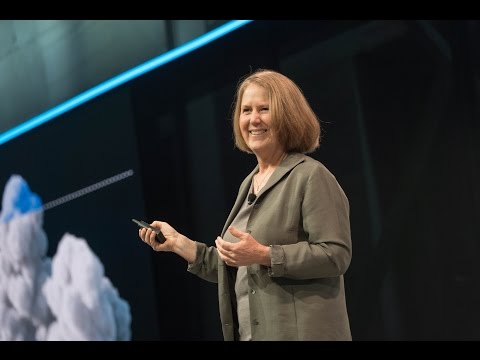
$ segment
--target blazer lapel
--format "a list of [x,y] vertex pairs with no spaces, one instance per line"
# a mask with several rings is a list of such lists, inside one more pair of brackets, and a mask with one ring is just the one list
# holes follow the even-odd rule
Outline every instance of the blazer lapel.
[[300,153],[292,153],[287,155],[283,162],[279,165],[265,185],[260,191],[257,195],[257,199],[261,197],[267,191],[274,186],[288,173],[299,164],[305,160],[305,155]]
[[[306,155],[299,153],[290,153],[277,168],[265,185],[257,195],[257,199],[259,198],[267,191],[277,183],[289,172],[300,163],[304,161]],[[228,217],[221,234],[222,238],[228,227],[232,222],[240,209],[246,197],[251,185],[252,179],[255,173],[258,172],[258,164],[245,179],[241,185],[234,205]]]
[[247,195],[252,179],[254,175],[258,170],[258,164],[250,174],[246,177],[241,185],[235,202],[224,226],[221,236],[222,238],[228,227],[233,221],[235,217],[240,209]]

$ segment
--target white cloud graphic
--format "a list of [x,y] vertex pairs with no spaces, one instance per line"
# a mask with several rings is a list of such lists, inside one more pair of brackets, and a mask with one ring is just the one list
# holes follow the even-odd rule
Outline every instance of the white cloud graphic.
[[131,340],[131,317],[129,304],[120,297],[117,290],[105,275],[103,265],[96,255],[90,249],[85,239],[78,238],[68,233],[64,234],[52,259],[46,257],[48,240],[43,228],[43,212],[40,198],[30,190],[24,179],[18,175],[12,175],[5,187],[0,215],[0,340]]

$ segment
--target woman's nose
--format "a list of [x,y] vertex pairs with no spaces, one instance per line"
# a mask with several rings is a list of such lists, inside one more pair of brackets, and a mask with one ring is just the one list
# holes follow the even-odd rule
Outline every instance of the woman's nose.
[[250,122],[260,122],[260,113],[257,111],[253,110],[251,113]]

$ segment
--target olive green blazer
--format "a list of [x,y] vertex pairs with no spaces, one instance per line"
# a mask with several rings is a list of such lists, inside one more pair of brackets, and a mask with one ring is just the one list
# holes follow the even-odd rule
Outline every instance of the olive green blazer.
[[[259,194],[251,213],[246,229],[258,242],[271,247],[272,267],[255,264],[247,267],[252,340],[351,340],[351,336],[345,296],[343,273],[347,272],[352,256],[349,216],[349,204],[346,195],[330,171],[318,161],[304,154],[292,153],[287,156],[277,168]],[[188,266],[188,270],[206,280],[218,283],[219,311],[225,340],[238,340],[236,301],[234,290],[235,272],[220,259],[214,246],[209,247],[198,241],[196,261]],[[258,170],[258,165],[245,179],[240,186],[237,198],[223,229],[222,236],[234,219],[246,198],[253,176]]]

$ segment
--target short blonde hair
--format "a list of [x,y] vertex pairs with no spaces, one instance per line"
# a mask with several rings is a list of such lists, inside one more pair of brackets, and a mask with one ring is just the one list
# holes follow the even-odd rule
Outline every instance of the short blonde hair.
[[269,98],[269,106],[272,122],[271,126],[279,142],[284,148],[285,152],[290,152],[311,153],[320,146],[320,127],[319,120],[306,99],[301,89],[289,78],[275,71],[264,69],[260,69],[240,80],[237,89],[233,105],[233,133],[236,147],[245,152],[252,153],[252,151],[245,142],[241,133],[239,121],[241,110],[241,102],[245,89],[251,84],[255,84],[260,86],[267,90]]

